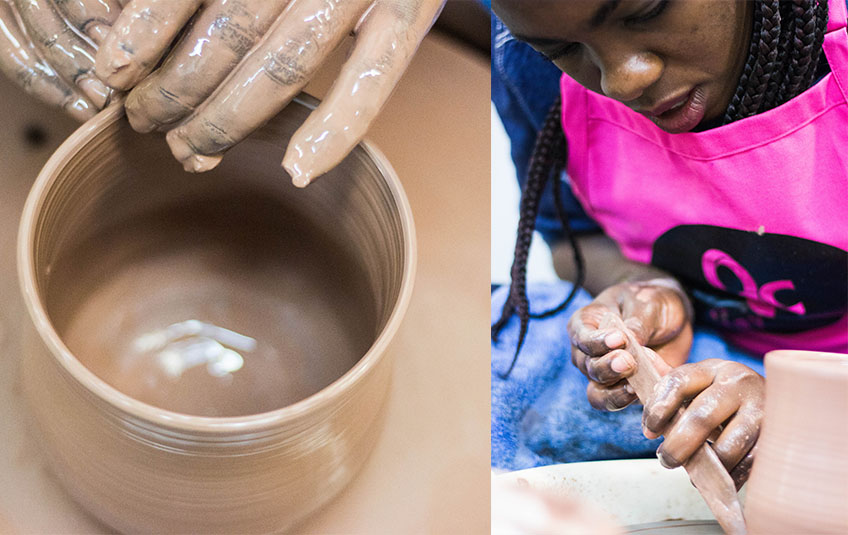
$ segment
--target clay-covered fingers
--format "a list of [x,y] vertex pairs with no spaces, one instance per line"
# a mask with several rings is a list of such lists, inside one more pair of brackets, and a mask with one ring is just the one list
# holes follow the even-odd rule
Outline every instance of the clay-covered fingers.
[[250,52],[212,96],[208,99],[181,125],[168,133],[167,140],[173,154],[188,171],[201,172],[218,165],[223,152],[246,137],[254,130],[279,112],[307,83],[327,56],[352,30],[358,20],[370,4],[370,0],[296,0],[282,15],[256,47]]
[[168,126],[186,117],[213,92],[249,51],[262,37],[286,6],[288,0],[216,0],[204,6],[193,22],[190,29],[168,55],[162,65],[132,89],[126,100],[125,105],[129,121],[135,130],[145,132]]
[[759,437],[762,414],[762,408],[749,403],[743,402],[733,418],[726,424],[718,438],[713,442],[712,447],[728,471],[732,472],[755,445]]
[[737,490],[739,490],[749,478],[757,452],[760,443],[755,443],[753,447],[743,457],[730,471],[730,475],[734,483]]
[[303,187],[339,163],[363,137],[392,93],[409,64],[419,45],[441,10],[445,0],[377,0],[359,25],[353,50],[329,94],[319,107],[293,135],[283,160],[283,165],[291,176],[294,184]]
[[[653,395],[646,404],[643,414],[643,426],[649,439],[665,433],[665,440],[657,452],[661,462],[671,468],[682,465],[721,425],[725,426],[713,446],[720,459],[730,471],[749,452],[758,435],[762,412],[763,390],[763,379],[751,369],[734,362],[711,359],[701,362],[682,366],[673,370],[658,383]],[[668,423],[688,400],[692,400],[680,416],[669,428]]]
[[602,385],[594,381],[590,381],[587,387],[587,398],[591,406],[598,410],[609,411],[617,411],[625,408],[638,400],[634,390],[625,380],[623,380],[611,385]]
[[[694,398],[712,384],[715,374],[714,370],[702,363],[687,364],[672,370],[661,379],[654,388],[654,393],[646,403],[643,413],[643,429],[648,438],[656,438],[665,432],[670,420],[677,415],[678,410],[689,400]],[[725,420],[721,419],[719,424]]]
[[612,314],[618,314],[616,310],[600,304],[597,300],[577,310],[571,317],[567,325],[568,334],[572,343],[581,352],[592,357],[606,354],[610,351],[624,346],[626,340],[620,330],[612,328],[599,328],[605,316]]
[[14,0],[14,4],[26,28],[27,33],[40,55],[58,75],[70,83],[76,85],[96,107],[100,108],[108,101],[109,88],[94,75],[94,49],[67,24],[49,0]]
[[17,24],[13,6],[6,0],[0,0],[0,71],[30,94],[49,105],[60,107],[77,120],[83,121],[93,117],[97,110],[94,105],[73,86],[66,82],[37,55],[34,47]]
[[590,380],[594,381],[602,385],[610,385],[618,382],[624,378],[628,377],[634,373],[636,369],[636,362],[633,356],[627,350],[619,349],[598,357],[589,357],[585,361],[586,374]]
[[53,0],[54,4],[67,21],[92,40],[95,44],[99,44],[104,40],[112,26],[120,14],[121,6],[116,0]]
[[686,301],[688,299],[682,291],[671,285],[677,285],[672,281],[653,280],[623,283],[614,287],[598,296],[598,301],[610,307],[618,307],[625,324],[633,333],[641,344],[653,347],[665,344],[678,335],[689,320]]
[[153,70],[173,41],[202,3],[202,0],[132,0],[123,10],[106,38],[98,49],[96,59],[96,73],[112,87],[118,89],[129,89],[139,82]]
[[746,481],[750,473],[757,450],[758,441],[763,417],[764,399],[764,380],[754,372],[742,369],[737,373],[743,377],[744,387],[741,404],[739,409],[730,422],[727,423],[719,436],[712,445],[716,453],[730,473],[738,489]]

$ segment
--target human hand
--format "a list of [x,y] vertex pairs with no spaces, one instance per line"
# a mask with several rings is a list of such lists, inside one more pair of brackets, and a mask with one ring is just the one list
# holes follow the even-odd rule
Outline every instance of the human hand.
[[94,75],[94,44],[101,40],[120,12],[120,5],[114,0],[0,0],[0,70],[29,93],[45,103],[60,107],[80,121],[88,119],[107,103],[111,90]]
[[568,322],[568,333],[572,343],[572,361],[589,380],[587,395],[590,404],[597,409],[611,411],[622,409],[638,400],[635,392],[625,380],[636,371],[636,362],[632,355],[624,349],[626,342],[622,331],[612,328],[599,328],[606,315],[612,314],[619,315],[640,344],[647,347],[649,356],[654,357],[654,364],[661,375],[686,361],[692,343],[691,306],[684,292],[674,279],[664,278],[647,281],[618,283],[601,292],[593,302],[574,313]]
[[[169,129],[167,140],[175,157],[190,171],[201,172],[218,165],[223,153],[280,111],[306,85],[333,49],[353,31],[357,35],[355,44],[330,93],[290,140],[283,164],[297,186],[303,187],[338,163],[359,142],[398,82],[419,44],[441,10],[444,0],[190,0],[177,4],[163,0],[131,0],[97,53],[97,73],[113,87],[127,89],[134,87],[126,101],[127,115],[136,130]],[[151,73],[178,34],[194,16],[194,21],[157,71]]]
[[[694,452],[712,436],[718,435],[712,442],[713,449],[730,474],[738,489],[748,478],[755,454],[763,414],[764,396],[764,379],[753,370],[740,363],[716,359],[709,359],[697,363],[685,364],[670,371],[658,383],[651,398],[645,403],[643,414],[643,431],[647,438],[666,436],[657,453],[662,464],[671,469],[685,463]],[[669,422],[688,401],[688,406],[675,423],[669,427]]]

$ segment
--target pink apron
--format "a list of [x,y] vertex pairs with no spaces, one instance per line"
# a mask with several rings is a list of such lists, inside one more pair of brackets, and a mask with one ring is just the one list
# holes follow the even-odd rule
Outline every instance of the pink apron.
[[759,354],[772,349],[802,349],[848,353],[848,100],[848,34],[846,30],[846,6],[843,0],[831,0],[824,51],[832,71],[812,88],[776,109],[717,128],[697,133],[668,134],[621,103],[585,89],[569,77],[562,76],[563,126],[568,142],[568,175],[574,192],[587,211],[631,260],[653,264],[673,273],[691,289],[699,319],[719,327],[734,344]]

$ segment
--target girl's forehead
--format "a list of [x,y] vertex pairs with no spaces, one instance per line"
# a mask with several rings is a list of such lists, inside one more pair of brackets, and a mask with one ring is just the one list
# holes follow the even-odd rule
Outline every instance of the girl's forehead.
[[630,9],[637,4],[642,5],[651,2],[648,0],[492,0],[492,8],[498,16],[514,33],[541,36],[561,35],[566,29],[581,29],[590,30],[601,25],[612,15],[620,10]]

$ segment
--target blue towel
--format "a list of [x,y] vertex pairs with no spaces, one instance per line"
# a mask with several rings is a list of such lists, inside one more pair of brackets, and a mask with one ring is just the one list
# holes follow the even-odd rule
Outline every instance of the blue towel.
[[[491,462],[494,468],[515,470],[557,463],[610,459],[653,457],[662,439],[648,440],[641,433],[641,404],[616,412],[598,411],[590,406],[585,394],[588,381],[571,362],[566,326],[571,313],[593,300],[588,293],[581,290],[567,309],[554,317],[538,320],[531,320],[527,337],[515,367],[507,380],[499,375],[507,370],[514,354],[518,336],[518,317],[513,317],[501,332],[497,343],[492,343]],[[714,331],[696,329],[690,363],[712,357],[740,361],[763,375],[762,360],[729,347]],[[547,310],[561,303],[570,291],[571,283],[561,282],[529,285],[528,294],[533,312]],[[492,322],[498,318],[508,291],[505,286],[492,293]]]

